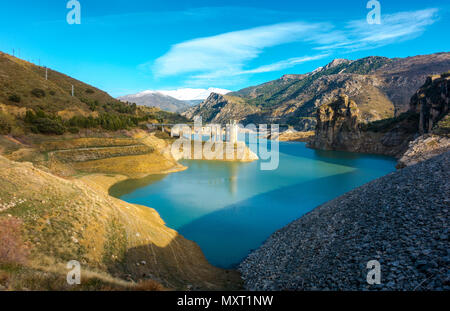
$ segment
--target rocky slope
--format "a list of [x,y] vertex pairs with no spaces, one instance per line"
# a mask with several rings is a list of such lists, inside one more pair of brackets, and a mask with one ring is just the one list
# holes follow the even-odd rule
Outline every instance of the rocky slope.
[[[239,268],[245,281],[246,288],[250,290],[450,290],[449,268],[450,264],[449,223],[450,223],[449,200],[450,186],[448,182],[450,175],[449,165],[450,151],[435,158],[401,170],[367,184],[321,206],[272,235],[260,248],[248,256]],[[367,263],[372,260],[377,260],[381,265],[381,285],[368,285],[366,279],[368,271]]]
[[[219,119],[225,122],[237,117],[242,123],[276,123],[293,125],[300,130],[313,130],[315,126],[314,114],[318,107],[329,102],[338,95],[343,92],[357,102],[361,113],[361,118],[366,121],[373,121],[392,117],[406,111],[411,97],[423,83],[428,75],[443,73],[450,68],[450,53],[440,53],[436,54],[404,58],[390,59],[382,57],[369,57],[354,61],[338,59],[310,73],[301,75],[286,75],[277,80],[228,94],[233,101],[226,97],[220,99],[221,105],[217,105],[217,97],[208,98],[202,105],[190,109],[186,116],[200,115],[212,120]],[[241,102],[237,113],[232,109],[225,109],[232,106],[235,101]]]
[[196,116],[201,116],[203,122],[223,124],[227,123],[231,120],[236,120],[239,122],[244,121],[250,115],[257,113],[259,109],[247,103],[242,99],[238,97],[226,95],[221,95],[213,92],[203,103],[190,109],[182,115],[192,120]]

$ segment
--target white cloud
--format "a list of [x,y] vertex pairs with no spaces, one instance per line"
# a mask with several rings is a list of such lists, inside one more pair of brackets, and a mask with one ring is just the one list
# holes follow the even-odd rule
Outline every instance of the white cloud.
[[[201,85],[207,83],[216,83],[221,80],[231,82],[245,75],[284,70],[305,62],[320,59],[338,52],[353,52],[358,50],[371,49],[397,42],[411,39],[421,35],[428,26],[436,22],[438,10],[433,8],[424,10],[383,15],[381,25],[369,25],[366,20],[351,21],[343,27],[339,28],[329,23],[316,23],[294,22],[277,24],[226,33],[214,36],[194,39],[173,45],[167,53],[156,60],[152,65],[155,76],[160,77],[179,75],[185,75],[190,85]],[[302,42],[309,45],[312,50],[323,51],[317,55],[296,57],[283,60],[251,69],[247,68],[250,61],[256,59],[268,48],[294,42]]]
[[158,76],[165,76],[188,73],[199,72],[210,72],[217,69],[233,72],[239,71],[247,61],[257,58],[262,52],[264,48],[271,47],[286,43],[297,41],[330,26],[323,24],[309,24],[298,22],[292,23],[285,23],[226,33],[215,36],[195,39],[177,44],[171,47],[169,52],[156,60],[154,68],[155,72]]
[[341,49],[351,51],[376,48],[397,42],[413,39],[423,34],[427,27],[435,23],[438,18],[438,9],[428,9],[424,10],[382,15],[382,23],[379,25],[370,25],[364,20],[350,21],[342,31],[347,39],[343,40],[334,44],[316,47],[317,50],[337,50]]

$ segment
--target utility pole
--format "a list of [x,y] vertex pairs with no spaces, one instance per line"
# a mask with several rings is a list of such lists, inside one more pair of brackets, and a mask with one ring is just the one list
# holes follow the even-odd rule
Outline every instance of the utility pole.
[[15,56],[15,51],[13,47],[13,56]]
[[48,69],[49,68],[45,67],[45,79],[48,80]]
[[72,84],[72,97],[74,97],[74,86]]

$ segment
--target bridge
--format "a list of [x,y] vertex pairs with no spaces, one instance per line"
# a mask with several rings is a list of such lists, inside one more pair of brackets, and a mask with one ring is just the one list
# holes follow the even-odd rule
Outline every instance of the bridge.
[[[210,124],[201,126],[201,129],[193,124],[182,124],[160,123],[156,123],[146,124],[149,129],[159,129],[163,132],[169,132],[172,137],[181,137],[186,134],[191,134],[205,136],[209,135],[211,141],[219,141],[238,142],[238,133],[242,132],[239,127],[236,121],[231,121],[230,123],[222,124]],[[289,125],[285,124],[283,125],[279,125],[280,130],[282,128],[288,129]],[[267,126],[268,135],[271,131],[271,126]]]
[[227,124],[213,124],[205,125],[200,128],[194,125],[182,124],[158,123],[147,124],[148,129],[161,129],[162,132],[166,132],[166,128],[168,131],[172,137],[181,137],[186,134],[191,134],[204,136],[209,135],[211,141],[226,141],[234,143],[238,142],[239,127],[236,121],[233,121]]

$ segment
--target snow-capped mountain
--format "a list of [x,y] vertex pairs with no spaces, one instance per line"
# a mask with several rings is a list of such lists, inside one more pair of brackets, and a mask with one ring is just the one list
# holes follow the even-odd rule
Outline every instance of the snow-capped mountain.
[[175,98],[156,92],[145,92],[137,94],[119,97],[118,99],[124,102],[132,102],[142,106],[152,107],[156,107],[166,111],[173,112],[182,112],[192,106],[188,102],[179,100]]
[[181,112],[192,106],[200,103],[207,98],[208,98],[211,93],[218,93],[223,95],[232,92],[228,90],[216,88],[203,89],[185,88],[174,90],[148,90],[135,94],[128,95],[117,98],[123,101],[133,102],[139,105],[152,106],[160,108],[160,109],[175,112]]
[[151,94],[157,93],[172,97],[179,100],[186,101],[190,101],[203,100],[209,97],[210,93],[218,93],[223,95],[232,92],[225,89],[213,88],[205,89],[185,88],[174,90],[148,90],[135,94],[126,96],[129,97],[137,98]]

